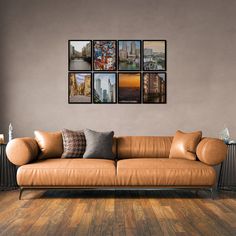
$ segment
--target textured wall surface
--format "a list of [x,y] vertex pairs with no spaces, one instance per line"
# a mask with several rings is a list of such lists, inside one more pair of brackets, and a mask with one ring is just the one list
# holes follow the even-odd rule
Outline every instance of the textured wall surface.
[[[86,127],[97,130],[114,130],[117,135],[166,135],[173,134],[178,128],[185,131],[202,130],[205,136],[217,136],[225,123],[230,129],[232,136],[236,139],[236,23],[236,0],[230,0],[123,0],[116,1],[106,0],[95,1],[89,0],[20,0],[0,0],[0,129],[0,133],[6,133],[9,122],[13,123],[15,136],[32,136],[35,129],[48,130],[57,130],[64,127],[74,129],[82,129]],[[166,39],[168,44],[167,53],[167,105],[142,104],[136,105],[126,104],[107,105],[83,104],[69,105],[67,101],[67,39]]]

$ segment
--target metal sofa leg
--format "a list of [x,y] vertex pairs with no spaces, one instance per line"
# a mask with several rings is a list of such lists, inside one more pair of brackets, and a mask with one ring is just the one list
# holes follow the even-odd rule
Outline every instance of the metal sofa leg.
[[20,187],[19,200],[21,200],[22,194],[24,190],[24,188],[22,187]]
[[214,200],[215,200],[216,192],[215,188],[213,187],[211,188],[210,189],[211,195],[211,199]]

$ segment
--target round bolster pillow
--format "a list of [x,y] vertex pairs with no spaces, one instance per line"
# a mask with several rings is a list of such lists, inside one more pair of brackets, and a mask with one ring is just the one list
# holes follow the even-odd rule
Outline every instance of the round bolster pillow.
[[12,140],[7,144],[6,151],[7,156],[10,161],[11,162],[16,165],[19,166],[26,164],[34,160],[36,160],[37,154],[38,156],[39,149],[38,145],[35,139],[31,138],[16,138]]
[[199,144],[198,144],[196,152],[197,154],[198,159],[204,163],[210,165],[217,165],[221,163],[226,157],[227,153],[227,147],[225,143],[222,140],[214,138],[203,138]]

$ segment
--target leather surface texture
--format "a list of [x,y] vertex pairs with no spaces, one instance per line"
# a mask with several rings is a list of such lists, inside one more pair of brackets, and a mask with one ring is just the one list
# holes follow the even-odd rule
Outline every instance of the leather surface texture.
[[117,137],[117,154],[119,159],[136,158],[161,158],[165,157],[168,158],[173,137],[168,137],[146,136],[125,136],[123,137]]
[[196,160],[196,150],[197,146],[200,141],[202,136],[202,132],[200,131],[198,131],[190,133],[185,133],[181,131],[177,131],[175,135],[171,146],[169,158],[181,158],[191,160]]
[[34,131],[36,141],[37,141],[41,151],[41,153],[39,157],[39,159],[44,159],[48,158],[61,157],[61,156],[63,152],[63,144],[62,135],[60,131],[52,132],[38,131]]
[[211,186],[215,183],[216,177],[216,173],[213,167],[206,165],[199,161],[194,161],[182,159],[153,158],[139,158],[135,159],[129,159],[119,160],[117,163],[117,185],[126,186]]
[[19,166],[24,165],[31,162],[36,160],[39,152],[39,148],[37,143],[35,139],[27,137],[23,138],[16,138],[12,140],[7,144],[6,151],[7,156],[10,161],[11,162],[16,165]]
[[217,165],[221,163],[226,158],[227,154],[227,146],[222,140],[214,138],[203,138],[197,147],[197,149],[196,151],[198,159],[202,162],[209,165]]
[[17,172],[17,181],[19,185],[24,186],[98,186],[115,185],[115,174],[116,170],[115,166],[115,162],[111,160],[97,159],[84,159],[80,158],[72,159],[65,159],[59,158],[57,159],[49,159],[41,160],[31,164],[24,165],[19,168]]

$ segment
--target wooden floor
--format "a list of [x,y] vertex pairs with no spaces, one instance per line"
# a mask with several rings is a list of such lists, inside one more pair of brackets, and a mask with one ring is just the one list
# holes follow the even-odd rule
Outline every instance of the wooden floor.
[[67,235],[90,235],[94,236],[99,235],[119,235],[123,236],[128,235],[184,235],[188,236],[195,235],[213,236],[236,235],[236,193],[225,192],[217,194],[215,200],[211,200],[209,192],[201,191],[197,194],[195,192],[185,191],[112,191],[105,190],[103,191],[81,191],[77,190],[71,191],[54,190],[44,191],[30,191],[24,192],[23,200],[18,201],[18,191],[0,192],[0,235],[15,236],[27,235],[40,236],[50,235],[54,236]]

